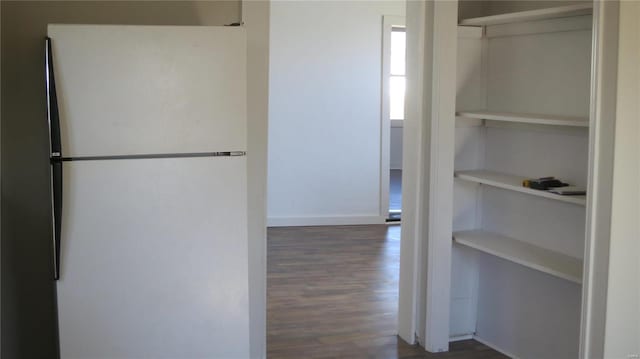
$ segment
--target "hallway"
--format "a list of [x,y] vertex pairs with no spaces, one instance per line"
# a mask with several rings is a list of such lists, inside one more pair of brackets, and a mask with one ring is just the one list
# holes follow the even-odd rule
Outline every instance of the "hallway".
[[483,358],[504,358],[504,356],[473,340],[452,343],[450,353],[428,354],[418,347],[409,345],[396,336],[400,239],[400,226],[370,225],[366,226],[288,227],[269,228],[268,237],[267,349],[269,358]]

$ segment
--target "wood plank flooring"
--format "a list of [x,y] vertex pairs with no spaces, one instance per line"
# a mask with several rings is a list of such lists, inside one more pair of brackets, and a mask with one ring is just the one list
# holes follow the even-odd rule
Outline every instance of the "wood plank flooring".
[[499,353],[473,340],[452,343],[450,353],[429,354],[419,347],[409,345],[396,336],[400,239],[400,226],[371,225],[367,226],[339,226],[270,228],[268,232],[268,272],[267,349],[269,358],[379,358],[383,359],[404,358],[480,358],[485,359],[506,358]]

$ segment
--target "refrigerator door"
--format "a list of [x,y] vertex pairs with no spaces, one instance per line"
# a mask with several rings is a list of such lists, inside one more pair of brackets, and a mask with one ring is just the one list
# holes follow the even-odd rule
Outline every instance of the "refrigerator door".
[[48,34],[51,39],[62,137],[63,157],[105,156],[213,152],[220,151],[241,151],[246,149],[246,39],[243,27],[73,25],[49,25]]
[[249,332],[246,194],[246,157],[218,158],[143,159],[64,162],[64,196],[63,239],[61,245],[61,272],[57,287],[61,359],[196,358],[249,358],[247,338]]

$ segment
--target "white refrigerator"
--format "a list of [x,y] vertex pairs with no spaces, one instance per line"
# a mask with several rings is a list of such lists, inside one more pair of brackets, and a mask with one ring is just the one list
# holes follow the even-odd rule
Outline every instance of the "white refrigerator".
[[249,358],[248,268],[246,174],[246,36],[243,27],[49,25],[46,43],[46,89],[51,141],[51,157],[54,265],[57,288],[60,352],[62,359],[207,358]]

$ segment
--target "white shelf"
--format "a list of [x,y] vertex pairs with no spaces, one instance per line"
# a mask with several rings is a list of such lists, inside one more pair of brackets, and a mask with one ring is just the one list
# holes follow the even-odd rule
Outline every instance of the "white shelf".
[[548,274],[580,284],[582,280],[582,272],[583,264],[581,260],[573,257],[532,245],[528,243],[489,232],[478,230],[466,231],[454,232],[453,236],[456,243],[466,246]]
[[586,206],[586,196],[572,196],[560,195],[541,190],[530,189],[522,186],[522,181],[526,178],[491,171],[481,170],[474,170],[470,171],[455,171],[455,177],[460,179],[504,189],[541,197],[582,206]]
[[564,6],[533,10],[482,17],[465,19],[460,22],[460,25],[475,26],[483,26],[522,22],[542,20],[548,19],[568,17],[592,14],[592,4],[581,4]]
[[455,116],[475,119],[499,121],[530,124],[558,126],[583,127],[589,127],[589,122],[588,118],[583,117],[555,116],[535,114],[529,114],[502,112],[499,112],[480,110],[475,111],[458,111]]

